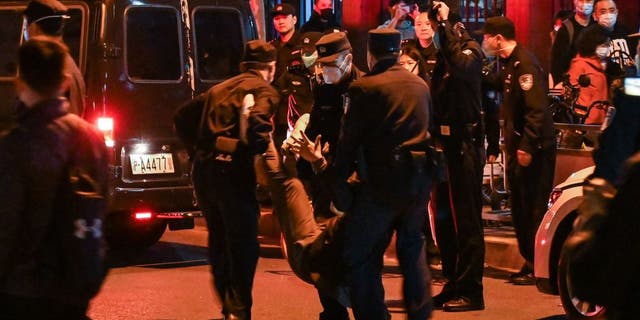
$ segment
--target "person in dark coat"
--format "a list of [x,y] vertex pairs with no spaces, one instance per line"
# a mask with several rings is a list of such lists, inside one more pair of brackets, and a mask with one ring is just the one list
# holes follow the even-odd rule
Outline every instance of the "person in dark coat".
[[[400,47],[400,32],[390,29],[369,30],[368,55],[370,73],[352,84],[348,91],[350,102],[347,106],[334,164],[336,175],[334,204],[338,211],[345,212],[343,220],[344,236],[343,262],[346,270],[346,280],[350,290],[352,307],[356,320],[390,319],[384,300],[384,292],[381,276],[383,255],[394,230],[397,236],[397,250],[404,279],[403,285],[404,301],[409,319],[429,319],[432,309],[430,294],[430,272],[426,264],[424,231],[426,220],[426,205],[429,195],[430,183],[426,165],[425,144],[429,137],[430,98],[429,89],[423,80],[413,75],[397,63]],[[356,190],[352,190],[348,181],[356,165],[362,182]]]
[[[26,31],[29,37],[45,37],[63,43],[63,34],[65,23],[69,19],[68,10],[65,5],[56,0],[32,0],[23,13],[27,27]],[[68,87],[65,94],[69,101],[69,112],[82,116],[85,105],[86,87],[83,75],[71,55],[68,52],[65,58],[65,73],[70,75]]]
[[481,72],[483,55],[480,46],[461,25],[453,25],[449,20],[449,9],[444,2],[435,2],[430,10],[429,19],[436,33],[437,60],[432,79],[432,90],[434,106],[434,125],[431,131],[436,138],[436,145],[443,150],[447,169],[445,178],[435,186],[432,194],[435,217],[435,235],[441,254],[443,273],[447,281],[440,293],[434,297],[434,307],[453,312],[484,309],[484,301],[482,280],[484,264],[484,243],[482,217],[482,185],[484,161],[484,142],[481,121]]
[[511,212],[520,251],[526,262],[521,271],[513,276],[511,280],[514,284],[529,285],[535,284],[535,279],[532,274],[536,231],[547,209],[547,201],[552,188],[555,166],[556,142],[551,111],[548,107],[547,89],[548,91],[547,77],[534,55],[515,41],[515,28],[512,22],[504,17],[493,17],[488,19],[482,32],[484,33],[483,47],[488,52],[499,55],[502,67],[498,78],[503,91],[503,103],[504,133],[507,165],[506,172],[511,192]]
[[[108,194],[108,157],[103,135],[97,128],[68,111],[68,100],[61,97],[65,80],[64,69],[68,52],[66,47],[59,42],[37,37],[27,41],[19,48],[17,89],[20,102],[17,123],[11,130],[0,138],[0,253],[0,308],[3,319],[87,319],[86,313],[91,297],[76,291],[65,272],[65,263],[68,243],[64,239],[62,224],[69,215],[67,207],[62,207],[63,197],[67,196],[62,190],[69,178],[70,161],[76,152],[82,152],[82,169],[96,182],[97,195],[104,197]],[[103,211],[93,222],[81,228],[76,224],[76,232],[101,238],[101,226],[95,222],[104,220]]]
[[272,125],[270,119],[279,99],[277,91],[270,85],[275,73],[276,50],[273,46],[261,40],[252,40],[245,45],[245,53],[240,66],[242,73],[214,86],[187,104],[201,104],[206,116],[201,138],[204,142],[199,143],[194,157],[193,170],[193,181],[199,206],[204,212],[209,232],[209,259],[211,264],[214,287],[223,304],[222,312],[225,317],[231,319],[251,319],[252,287],[259,251],[257,236],[258,230],[259,205],[256,196],[256,177],[254,169],[254,157],[265,152],[271,140]]
[[342,27],[339,23],[333,10],[333,0],[314,0],[313,10],[311,16],[307,22],[300,27],[300,32],[304,33],[309,32],[321,32],[323,33],[340,31],[344,29]]

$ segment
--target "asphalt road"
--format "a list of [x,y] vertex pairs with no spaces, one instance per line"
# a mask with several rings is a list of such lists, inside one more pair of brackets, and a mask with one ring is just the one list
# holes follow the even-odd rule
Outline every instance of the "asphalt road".
[[[211,288],[211,278],[206,258],[206,245],[207,233],[205,227],[197,226],[195,230],[167,231],[159,243],[143,252],[119,252],[113,256],[112,268],[100,293],[92,302],[89,313],[94,320],[121,319],[185,319],[190,320],[221,319],[220,305]],[[262,249],[254,284],[253,320],[308,320],[317,319],[321,308],[314,288],[295,277],[284,259],[280,258],[278,248],[267,247]],[[534,319],[555,320],[565,319],[559,297],[539,293],[534,286],[517,287],[506,282],[508,273],[487,269],[484,278],[486,310],[482,311],[459,313],[434,312],[433,319],[453,319],[530,320]],[[401,286],[402,278],[396,266],[389,262],[385,268],[384,279],[386,299],[394,320],[407,319],[402,305]],[[432,288],[436,294],[443,287],[439,275],[435,274]]]

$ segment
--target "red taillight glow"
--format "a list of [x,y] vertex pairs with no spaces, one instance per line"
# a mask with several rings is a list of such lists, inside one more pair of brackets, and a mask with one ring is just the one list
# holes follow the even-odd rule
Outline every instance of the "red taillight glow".
[[100,131],[103,132],[104,137],[105,141],[105,145],[108,147],[114,147],[115,144],[113,132],[114,132],[114,123],[113,118],[105,117],[101,117],[97,119],[97,126]]
[[548,208],[551,208],[553,205],[558,199],[562,194],[562,189],[553,189],[551,193],[550,194],[548,202]]
[[147,220],[152,218],[152,213],[147,211],[143,212],[136,212],[134,215],[135,219],[138,220]]

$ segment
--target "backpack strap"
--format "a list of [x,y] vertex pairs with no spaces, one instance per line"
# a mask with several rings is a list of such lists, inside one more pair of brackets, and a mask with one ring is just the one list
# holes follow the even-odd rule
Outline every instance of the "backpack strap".
[[573,43],[573,40],[575,31],[574,26],[571,20],[569,19],[565,19],[563,22],[563,24],[567,30],[569,38],[569,46],[571,47]]

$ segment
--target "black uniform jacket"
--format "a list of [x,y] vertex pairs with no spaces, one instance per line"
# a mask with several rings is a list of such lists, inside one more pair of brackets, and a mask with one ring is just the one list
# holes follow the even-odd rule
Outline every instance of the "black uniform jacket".
[[337,147],[335,163],[336,177],[336,198],[335,203],[338,209],[346,210],[351,206],[351,198],[347,181],[354,169],[354,164],[359,160],[361,169],[359,173],[363,180],[384,194],[392,190],[399,191],[407,188],[408,181],[398,177],[393,169],[393,152],[396,147],[422,142],[429,137],[428,129],[431,105],[429,89],[424,81],[391,60],[383,60],[374,67],[371,73],[353,82],[347,93],[350,98]]
[[[472,126],[479,128],[481,105],[481,77],[483,54],[479,44],[464,31],[460,37],[447,21],[444,26],[440,26],[437,31],[440,39],[441,48],[438,54],[438,61],[435,67],[432,80],[432,88],[434,111],[434,126],[431,131],[438,136],[449,136],[458,140],[465,137],[470,138],[467,129]],[[479,138],[480,131],[476,137]]]
[[[279,96],[276,90],[255,71],[247,71],[216,85],[179,108],[183,110],[194,110],[187,116],[174,118],[176,128],[178,135],[189,148],[196,148],[192,152],[196,151],[206,154],[214,150],[214,137],[223,136],[235,139],[240,137],[239,115],[242,111],[244,98],[248,94],[253,94],[255,103],[249,113],[247,131],[247,145],[238,144],[240,148],[254,155],[264,153],[270,141],[270,134],[273,127],[270,119],[274,109],[279,101]],[[205,108],[206,123],[200,128],[201,117],[196,114]],[[198,130],[190,130],[188,122],[193,122],[189,125]]]
[[285,43],[282,42],[280,38],[271,41],[270,43],[275,47],[277,51],[276,66],[276,73],[274,78],[277,80],[287,71],[287,67],[294,58],[299,58],[301,49],[300,45],[302,40],[302,35],[299,31],[295,31],[291,38]]
[[552,115],[548,108],[549,103],[547,96],[548,86],[547,77],[539,63],[533,54],[517,44],[510,56],[502,61],[503,105],[503,117],[505,124],[504,133],[507,150],[513,154],[518,149],[534,155],[537,150],[555,146],[555,139]]
[[0,292],[25,297],[58,298],[63,291],[67,292],[69,288],[64,288],[63,277],[56,269],[62,267],[60,260],[60,235],[52,231],[55,217],[59,212],[55,204],[56,194],[61,187],[62,179],[68,179],[66,172],[69,157],[77,136],[82,135],[93,148],[93,154],[88,156],[86,168],[97,183],[103,195],[107,195],[107,152],[102,134],[93,126],[73,114],[67,112],[68,104],[64,98],[44,101],[29,109],[21,107],[17,126],[6,135],[0,138],[0,212]]
[[307,22],[300,28],[300,33],[315,32],[324,32],[336,30],[342,31],[343,29],[341,25],[338,22],[337,23],[335,13],[331,18],[326,20],[322,18],[320,14],[318,14],[314,9],[311,16]]

